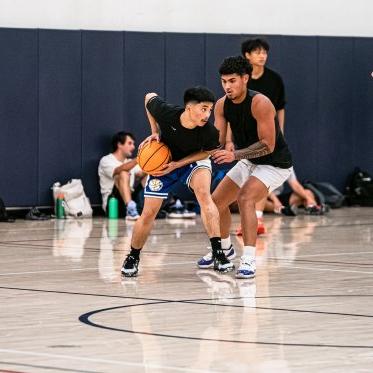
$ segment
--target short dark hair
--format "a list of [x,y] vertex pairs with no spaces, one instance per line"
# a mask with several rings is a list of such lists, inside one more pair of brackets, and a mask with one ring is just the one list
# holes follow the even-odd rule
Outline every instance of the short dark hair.
[[215,95],[212,91],[205,87],[201,86],[195,86],[197,87],[188,88],[184,93],[184,105],[185,105],[190,102],[197,102],[195,103],[208,102],[215,103],[216,99]]
[[263,49],[267,51],[268,52],[270,48],[268,42],[264,39],[259,38],[255,38],[253,39],[249,39],[245,41],[241,44],[241,51],[243,56],[245,56],[245,53],[250,53],[254,50],[259,49]]
[[246,59],[241,56],[232,56],[224,59],[219,69],[220,76],[221,75],[237,74],[241,76],[247,74],[251,77],[252,70],[252,66],[251,65]]
[[118,143],[124,144],[126,142],[127,138],[128,137],[133,138],[131,139],[135,140],[135,138],[133,134],[128,132],[121,131],[117,133],[112,137],[112,141],[111,143],[113,152],[115,152],[116,151],[118,147]]

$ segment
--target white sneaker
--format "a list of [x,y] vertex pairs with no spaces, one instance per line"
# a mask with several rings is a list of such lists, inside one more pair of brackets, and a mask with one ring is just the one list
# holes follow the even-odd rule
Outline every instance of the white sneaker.
[[256,274],[256,262],[255,257],[247,256],[242,256],[241,259],[239,267],[237,270],[236,274],[236,278],[254,278]]

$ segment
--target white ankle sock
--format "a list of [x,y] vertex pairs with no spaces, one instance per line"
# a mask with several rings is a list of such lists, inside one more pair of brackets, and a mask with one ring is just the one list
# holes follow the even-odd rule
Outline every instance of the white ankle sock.
[[227,238],[221,238],[221,243],[223,251],[224,250],[229,249],[231,245],[231,239],[229,235]]
[[256,251],[256,247],[254,246],[244,246],[243,249],[243,256],[248,256],[253,258],[254,259],[255,259]]
[[256,217],[259,219],[263,218],[263,211],[257,210],[256,211]]

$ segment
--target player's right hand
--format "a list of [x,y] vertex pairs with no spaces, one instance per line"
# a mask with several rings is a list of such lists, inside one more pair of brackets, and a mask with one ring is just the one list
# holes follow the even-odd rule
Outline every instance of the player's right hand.
[[139,148],[140,149],[144,146],[152,141],[154,141],[154,140],[158,142],[160,141],[160,136],[157,132],[156,134],[153,134],[149,136],[144,140],[140,143]]

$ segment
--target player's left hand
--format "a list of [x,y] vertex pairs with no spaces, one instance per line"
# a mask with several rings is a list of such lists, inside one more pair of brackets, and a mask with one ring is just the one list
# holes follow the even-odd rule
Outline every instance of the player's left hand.
[[235,157],[234,152],[225,150],[219,150],[215,152],[214,152],[212,156],[212,158],[214,161],[214,162],[218,164],[229,163],[233,162],[235,159]]
[[178,166],[177,162],[171,162],[169,163],[164,165],[161,170],[152,173],[152,176],[163,176],[173,171],[178,168]]

